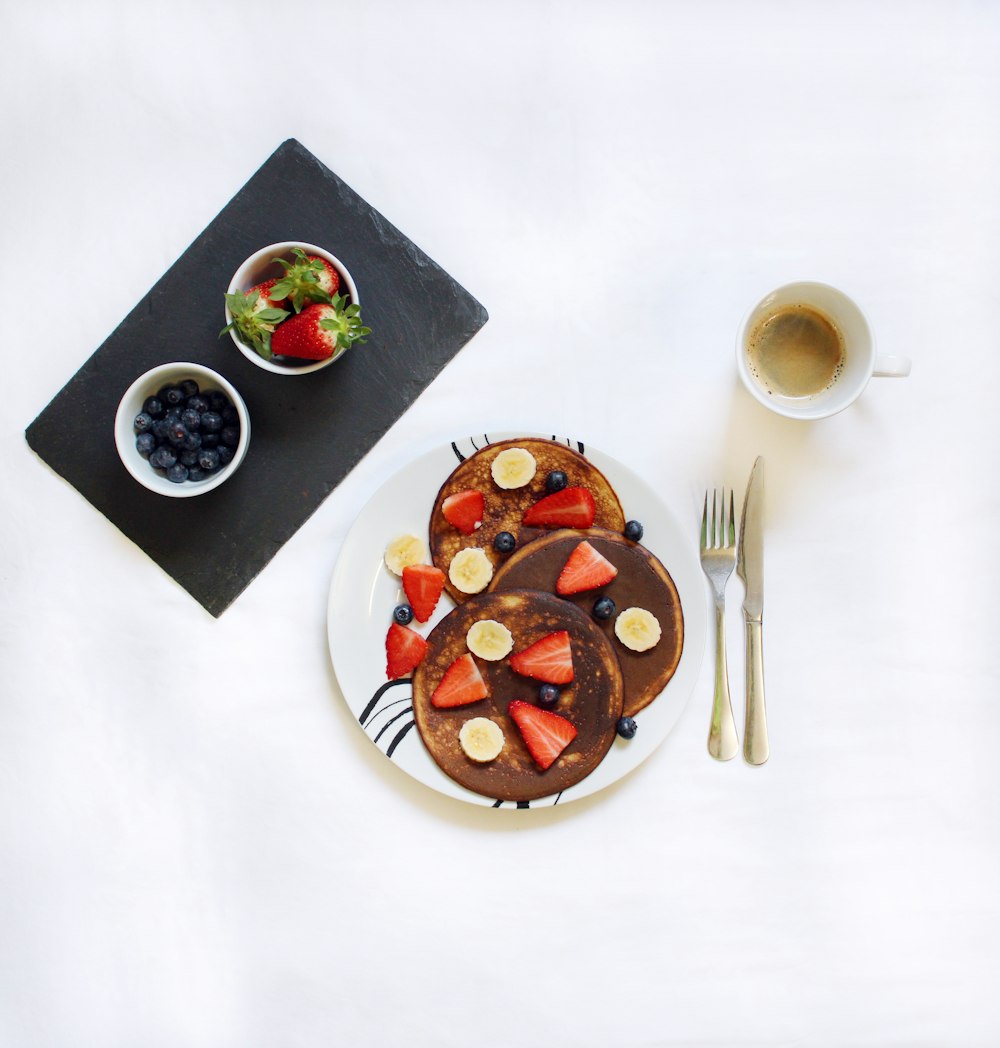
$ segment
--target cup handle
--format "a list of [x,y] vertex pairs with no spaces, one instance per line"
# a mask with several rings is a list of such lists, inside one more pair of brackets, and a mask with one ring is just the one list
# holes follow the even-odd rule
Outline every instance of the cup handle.
[[909,375],[911,370],[911,359],[905,356],[889,354],[877,356],[873,373],[873,377],[905,377]]

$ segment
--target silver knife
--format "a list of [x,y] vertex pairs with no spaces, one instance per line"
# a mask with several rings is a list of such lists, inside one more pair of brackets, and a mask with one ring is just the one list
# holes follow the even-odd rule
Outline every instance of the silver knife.
[[757,456],[747,486],[740,526],[737,572],[745,586],[744,612],[746,648],[746,696],[744,746],[744,758],[750,765],[761,765],[767,761],[769,754],[764,693],[762,644],[764,480],[764,458]]

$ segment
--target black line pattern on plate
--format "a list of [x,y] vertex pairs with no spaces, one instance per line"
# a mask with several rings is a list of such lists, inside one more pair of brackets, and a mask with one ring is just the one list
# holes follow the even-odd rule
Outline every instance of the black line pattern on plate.
[[415,721],[411,720],[403,726],[393,739],[386,751],[386,756],[391,758],[394,751],[399,744],[410,730],[414,727]]
[[[530,809],[533,802],[529,801],[506,802],[502,800],[498,799],[491,806],[495,809],[503,807],[506,803],[513,803],[516,809]],[[563,794],[563,790],[554,796],[551,806],[554,806],[558,804]],[[535,806],[537,807],[542,806],[536,801]]]
[[[476,443],[476,438],[470,437],[464,438],[472,449],[466,454],[460,449],[458,441],[451,441],[452,450],[459,462],[464,462],[468,456],[483,449],[493,443],[492,439],[485,432],[482,436],[483,443],[482,447]],[[550,438],[553,442],[563,444],[572,450],[574,445],[581,455],[586,455],[584,442],[566,437],[560,438],[552,434]]]
[[412,704],[407,706],[388,720],[382,727],[374,737],[373,741],[376,745],[379,740],[392,724],[404,717],[413,712]]
[[401,678],[387,682],[379,687],[360,715],[359,720],[360,724],[364,727],[378,704],[379,701],[386,692],[390,688],[410,683],[410,678]]
[[399,706],[404,703],[409,703],[412,697],[408,695],[404,697],[385,704],[374,712],[367,722],[365,726],[369,731],[374,731],[376,719],[389,712],[395,707]]
[[569,448],[571,449],[574,442],[578,450],[581,455],[585,455],[585,447],[583,441],[572,441],[569,437],[559,438],[555,435],[552,435],[550,439],[554,442],[563,443]]
[[[361,724],[372,739],[373,743],[377,744],[390,727],[413,712],[412,701],[412,678],[407,677],[390,681],[380,686],[366,706],[359,718]],[[398,746],[414,726],[414,720],[411,715],[393,737],[384,754],[390,759]],[[401,698],[392,700],[380,706],[380,701],[392,687],[411,684],[411,690]],[[405,707],[390,717],[372,737],[375,719],[383,714],[389,713],[391,709],[405,703]]]

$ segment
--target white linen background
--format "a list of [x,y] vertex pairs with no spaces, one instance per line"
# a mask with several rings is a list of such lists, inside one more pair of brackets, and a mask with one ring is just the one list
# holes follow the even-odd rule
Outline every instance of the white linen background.
[[[1000,1042],[1000,848],[996,620],[1000,358],[1000,7],[993,3],[444,3],[20,4],[0,2],[0,189],[5,361],[0,549],[0,1043],[6,1046],[545,1045],[995,1045]],[[767,457],[768,507],[765,651],[772,757],[763,769],[712,763],[705,751],[712,682],[710,654],[680,724],[641,769],[596,797],[547,811],[497,812],[454,803],[407,779],[367,742],[341,700],[325,644],[326,595],[340,545],[360,505],[412,456],[460,433],[549,428],[583,437],[648,478],[695,536],[705,486],[744,483],[756,453]],[[293,135],[484,302],[492,319],[217,622],[26,447],[26,426],[279,143]],[[772,418],[736,385],[732,342],[742,314],[764,291],[793,278],[839,284],[867,309],[882,350],[912,355],[911,379],[875,381],[855,408],[814,426]],[[742,710],[741,587],[729,585],[730,665],[738,718]]]

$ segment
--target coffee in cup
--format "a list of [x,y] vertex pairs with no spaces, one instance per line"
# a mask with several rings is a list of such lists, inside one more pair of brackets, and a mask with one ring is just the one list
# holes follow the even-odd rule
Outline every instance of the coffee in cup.
[[816,419],[837,413],[856,399],[873,376],[901,377],[910,373],[910,362],[906,357],[876,356],[873,333],[862,311],[848,296],[826,284],[802,282],[778,288],[759,302],[745,318],[737,341],[737,360],[740,374],[748,390],[763,404],[780,414],[797,419]]

